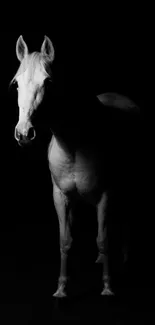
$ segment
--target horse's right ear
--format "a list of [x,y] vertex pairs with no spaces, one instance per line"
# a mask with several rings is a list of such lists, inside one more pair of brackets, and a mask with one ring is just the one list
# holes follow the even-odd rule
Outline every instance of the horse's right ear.
[[28,54],[28,49],[26,44],[24,40],[23,39],[22,34],[18,39],[16,45],[16,54],[19,61],[22,61],[24,57]]

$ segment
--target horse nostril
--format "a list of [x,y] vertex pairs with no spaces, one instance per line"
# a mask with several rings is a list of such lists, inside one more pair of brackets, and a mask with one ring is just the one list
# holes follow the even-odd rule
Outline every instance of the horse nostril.
[[21,140],[21,133],[16,129],[18,128],[15,128],[15,132],[14,135],[16,140],[19,141]]
[[27,136],[29,140],[33,140],[35,138],[36,134],[35,129],[32,127],[30,127],[28,131],[28,132]]
[[32,127],[31,126],[28,130],[28,131],[26,135],[21,133],[21,131],[20,133],[16,127],[15,129],[14,136],[16,140],[17,140],[19,145],[22,145],[30,143],[32,139],[33,140],[35,138],[36,134],[35,129]]

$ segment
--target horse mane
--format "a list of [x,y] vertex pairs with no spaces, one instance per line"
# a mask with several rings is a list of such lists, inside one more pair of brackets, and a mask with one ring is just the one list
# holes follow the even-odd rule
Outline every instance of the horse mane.
[[51,76],[51,71],[49,62],[47,58],[40,53],[38,52],[34,52],[32,53],[27,55],[22,61],[15,75],[11,81],[10,84],[10,86],[16,81],[18,76],[21,74],[23,74],[28,68],[29,70],[29,78],[32,79],[35,71],[36,66],[39,64],[43,70],[44,73],[46,77],[50,78]]

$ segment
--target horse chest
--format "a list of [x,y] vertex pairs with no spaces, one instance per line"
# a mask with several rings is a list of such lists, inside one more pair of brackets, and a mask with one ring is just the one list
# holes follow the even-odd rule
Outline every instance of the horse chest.
[[91,192],[96,186],[98,181],[97,168],[95,161],[95,159],[90,158],[90,155],[85,153],[77,152],[74,157],[68,153],[63,150],[59,148],[54,144],[50,149],[49,154],[49,164],[53,179],[57,186],[64,192],[69,192],[75,189],[81,194]]

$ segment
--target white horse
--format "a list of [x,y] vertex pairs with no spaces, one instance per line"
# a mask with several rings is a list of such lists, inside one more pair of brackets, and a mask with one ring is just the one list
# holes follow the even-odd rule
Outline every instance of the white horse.
[[[49,145],[48,154],[49,165],[53,184],[53,197],[55,206],[59,221],[60,239],[61,266],[57,290],[53,296],[60,297],[64,297],[68,294],[66,292],[67,278],[67,262],[68,252],[72,244],[71,226],[73,215],[73,207],[78,200],[85,200],[96,207],[98,226],[97,244],[99,252],[97,262],[103,263],[103,286],[102,295],[112,295],[108,265],[108,257],[106,211],[110,187],[114,182],[118,181],[121,170],[125,171],[123,156],[119,159],[123,149],[126,154],[125,148],[126,143],[121,146],[119,144],[124,135],[122,133],[125,129],[122,119],[126,121],[127,112],[137,112],[138,108],[131,100],[124,96],[114,93],[107,93],[99,95],[95,100],[86,99],[80,104],[80,100],[76,99],[73,105],[78,109],[72,111],[72,115],[68,120],[67,109],[64,102],[63,112],[66,110],[66,119],[60,123],[53,118],[51,124],[53,135]],[[31,119],[34,112],[43,99],[45,90],[44,85],[45,79],[49,77],[48,69],[54,59],[54,49],[51,41],[46,35],[41,48],[41,52],[35,52],[30,54],[22,36],[20,36],[16,44],[16,54],[18,59],[21,63],[19,68],[12,81],[18,83],[18,94],[19,120],[15,128],[15,137],[19,144],[23,145],[33,140],[36,135]],[[62,108],[60,106],[59,111],[60,118]],[[54,111],[55,107],[50,108]],[[88,116],[88,107],[90,107]],[[98,124],[95,126],[96,120]]]

